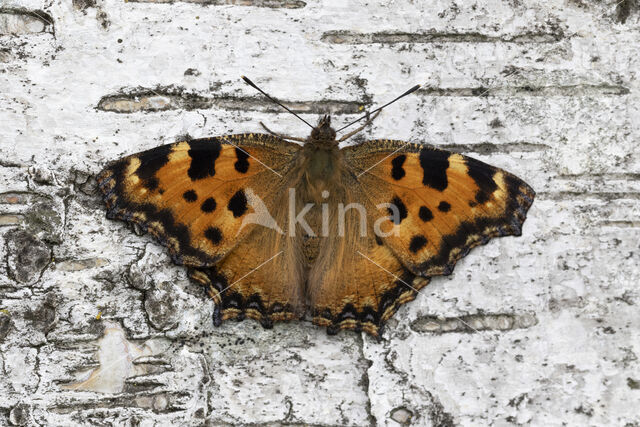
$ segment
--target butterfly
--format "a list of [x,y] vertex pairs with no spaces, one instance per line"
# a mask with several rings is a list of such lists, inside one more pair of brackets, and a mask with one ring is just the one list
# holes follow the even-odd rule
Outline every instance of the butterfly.
[[[138,225],[168,249],[174,263],[188,267],[190,278],[203,285],[215,303],[213,322],[218,327],[224,320],[253,318],[269,329],[276,322],[311,317],[313,324],[325,327],[330,335],[347,328],[379,337],[384,325],[402,304],[412,301],[433,276],[452,274],[455,263],[476,246],[487,243],[492,237],[519,235],[535,195],[531,187],[512,174],[469,157],[425,145],[385,139],[367,141],[340,149],[339,143],[368,125],[376,116],[366,115],[369,120],[360,128],[338,139],[329,115],[321,118],[313,128],[309,137],[304,139],[280,135],[263,126],[270,133],[247,133],[181,141],[134,154],[111,163],[96,178],[107,208],[107,216]],[[299,118],[304,120],[244,77],[246,82]],[[417,85],[393,101],[418,89]]]

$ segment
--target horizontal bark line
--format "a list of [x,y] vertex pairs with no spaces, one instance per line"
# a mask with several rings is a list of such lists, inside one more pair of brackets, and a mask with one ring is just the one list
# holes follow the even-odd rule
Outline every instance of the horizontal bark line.
[[580,96],[592,96],[627,95],[631,91],[626,87],[621,85],[601,84],[597,85],[585,84],[577,84],[573,85],[560,85],[538,86],[530,85],[508,86],[485,87],[481,86],[475,87],[447,88],[424,86],[415,93],[425,96],[454,97],[501,97],[524,96],[559,96],[563,97]]
[[[93,399],[84,400],[76,398],[69,398],[61,402],[56,402],[45,409],[58,414],[67,414],[79,411],[93,410],[98,411],[107,409],[124,408],[145,408],[136,401],[137,393],[122,393],[115,397],[104,397],[99,400]],[[192,394],[184,391],[159,390],[145,393],[145,397],[149,397],[149,410],[151,406],[152,397],[159,396],[166,397],[169,403],[166,408],[159,409],[154,407],[156,413],[164,413],[175,412],[185,410],[185,404],[192,398]],[[63,381],[57,383],[63,386],[66,385]]]
[[22,164],[9,160],[3,160],[5,159],[1,160],[0,161],[0,167],[7,168],[19,168],[26,167]]
[[468,144],[441,144],[436,147],[439,148],[455,152],[462,153],[469,152],[481,154],[508,153],[521,152],[532,152],[545,151],[551,147],[545,144],[522,142],[518,142],[499,144],[486,142],[488,143]]
[[166,383],[159,381],[154,377],[149,378],[149,376],[143,375],[142,376],[130,377],[126,379],[122,393],[129,393],[136,394],[142,392],[149,392],[153,390],[160,389],[167,387]]
[[125,2],[142,3],[155,3],[162,4],[185,3],[192,3],[200,5],[213,6],[233,5],[238,6],[266,7],[269,8],[279,8],[294,9],[303,8],[306,6],[306,2],[298,0],[125,0]]
[[18,35],[44,33],[54,33],[54,22],[51,15],[41,10],[20,8],[0,8],[0,35]]
[[[109,95],[102,98],[96,108],[103,111],[119,113],[151,112],[173,110],[189,110],[219,108],[228,110],[255,111],[274,113],[284,112],[283,108],[263,98],[226,96],[216,97],[207,97],[193,94],[171,93],[159,90],[155,91],[143,91],[134,93],[118,95]],[[356,114],[361,112],[363,103],[356,101],[323,100],[319,101],[280,101],[293,111],[299,114],[324,114],[329,113],[337,115],[348,114]]]
[[570,174],[559,174],[556,178],[572,180],[583,178],[600,179],[630,180],[640,180],[640,173],[626,172],[620,173],[592,173]]
[[410,43],[418,44],[433,43],[549,43],[557,42],[566,37],[560,29],[554,29],[547,31],[535,31],[501,35],[490,35],[474,31],[458,32],[433,30],[426,32],[375,32],[369,33],[340,30],[324,32],[321,37],[322,41],[334,44],[387,44]]
[[24,221],[24,216],[21,214],[16,213],[14,214],[6,214],[0,213],[0,227],[7,226],[13,226],[22,224]]
[[[218,108],[230,110],[271,112],[281,112],[282,108],[264,98],[250,97],[236,97],[232,96],[210,97],[194,94],[188,94],[157,89],[159,90],[144,90],[132,93],[107,95],[98,102],[97,109],[117,113],[151,112],[173,110],[189,110]],[[630,92],[626,87],[617,85],[579,85],[564,86],[534,86],[455,88],[423,87],[416,92],[424,96],[461,97],[498,97],[521,96],[592,96],[625,95]],[[322,100],[318,101],[282,101],[296,113],[323,114],[356,114],[361,112],[365,102],[336,100]]]
[[51,199],[51,196],[40,193],[28,191],[8,191],[6,192],[0,193],[0,204],[13,205],[17,205],[32,204],[37,199]]
[[422,316],[412,322],[410,326],[415,332],[441,334],[448,333],[475,333],[483,331],[503,331],[527,328],[535,325],[539,322],[534,314],[522,314],[500,313],[498,314],[479,314],[465,315],[457,317],[447,317],[443,318],[435,316]]
[[53,264],[52,269],[57,271],[72,272],[84,270],[94,268],[100,267],[110,264],[109,260],[104,258],[94,257],[96,258],[74,259],[56,259],[55,263]]
[[536,196],[543,199],[558,200],[575,200],[577,199],[582,200],[592,198],[607,200],[627,199],[634,200],[640,200],[640,192],[601,192],[579,191],[566,191],[550,192],[538,192]]
[[604,226],[611,226],[623,228],[640,228],[640,220],[604,220],[599,222],[599,225]]
[[131,362],[135,365],[143,365],[141,364],[148,365],[161,366],[167,368],[167,369],[171,368],[170,362],[164,358],[157,356],[141,356],[136,358]]

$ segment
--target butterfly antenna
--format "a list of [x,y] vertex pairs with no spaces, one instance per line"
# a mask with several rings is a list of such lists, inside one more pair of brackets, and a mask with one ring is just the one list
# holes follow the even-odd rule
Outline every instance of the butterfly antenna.
[[414,92],[419,89],[422,85],[416,85],[410,89],[396,98],[380,107],[372,111],[367,113],[363,116],[337,130],[336,132],[339,132],[352,125],[362,120],[379,111],[393,103],[406,96]]
[[244,81],[249,85],[256,89],[265,96],[271,101],[280,106],[290,113],[292,114],[313,129],[316,128],[310,124],[305,120],[297,114],[287,107],[269,95],[252,82],[250,79],[245,76],[241,76]]

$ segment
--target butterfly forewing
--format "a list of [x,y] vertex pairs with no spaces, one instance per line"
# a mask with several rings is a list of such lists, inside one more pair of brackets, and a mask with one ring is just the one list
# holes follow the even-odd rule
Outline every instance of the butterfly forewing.
[[[284,174],[298,146],[269,136],[248,134],[219,138],[199,139],[166,145],[123,158],[105,168],[97,178],[110,216],[137,224],[154,235],[161,243],[168,247],[176,263],[199,267],[211,266],[251,231],[251,225],[242,229],[243,217],[249,209],[248,192],[253,191],[259,193],[267,205],[274,200],[270,195],[282,184],[281,178],[265,166],[268,162],[270,169],[280,169]],[[272,147],[278,144],[285,145],[279,147],[280,153]]]
[[383,208],[378,215],[388,212],[387,231],[395,230],[382,238],[406,267],[416,274],[427,276],[449,274],[458,260],[467,254],[470,249],[495,237],[509,235],[520,235],[522,225],[534,197],[534,192],[528,185],[514,175],[471,158],[426,146],[410,144],[400,141],[376,140],[345,149],[345,159],[373,204],[384,204],[393,206]]

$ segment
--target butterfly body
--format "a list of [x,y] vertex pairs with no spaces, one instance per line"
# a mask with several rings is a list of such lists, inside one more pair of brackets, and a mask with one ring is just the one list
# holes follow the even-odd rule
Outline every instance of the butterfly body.
[[535,193],[526,183],[509,173],[470,158],[423,145],[387,140],[376,140],[341,149],[328,115],[320,120],[302,146],[269,134],[244,134],[177,142],[126,157],[108,166],[97,178],[110,216],[140,225],[168,248],[175,262],[189,266],[190,277],[205,286],[215,303],[214,325],[229,319],[255,318],[268,328],[275,322],[310,317],[316,325],[326,326],[329,334],[344,329],[362,330],[378,337],[385,322],[405,303],[412,300],[433,276],[450,274],[456,262],[472,248],[494,237],[519,234]]

